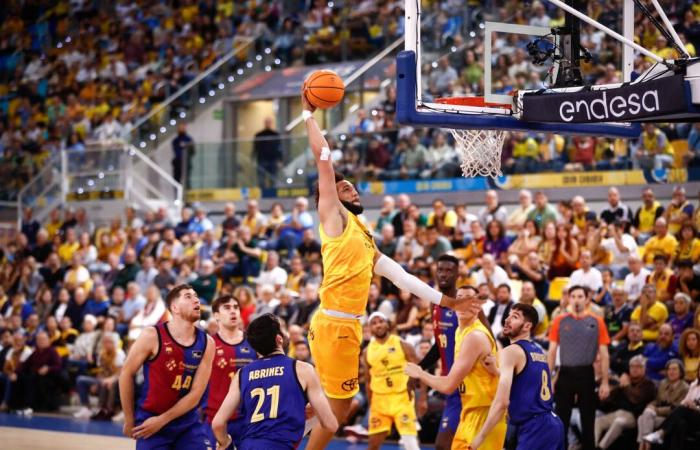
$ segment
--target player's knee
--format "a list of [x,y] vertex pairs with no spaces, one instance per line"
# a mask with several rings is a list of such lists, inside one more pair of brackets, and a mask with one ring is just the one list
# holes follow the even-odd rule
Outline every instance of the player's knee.
[[403,445],[406,450],[420,450],[419,444],[418,441],[417,436],[402,436],[400,441]]

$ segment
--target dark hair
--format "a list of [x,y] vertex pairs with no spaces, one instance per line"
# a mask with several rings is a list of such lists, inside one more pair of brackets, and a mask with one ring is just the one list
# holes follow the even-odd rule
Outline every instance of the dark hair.
[[438,257],[437,262],[438,263],[443,262],[447,262],[452,263],[456,266],[459,266],[459,261],[455,256],[448,254],[443,254]]
[[[505,236],[505,228],[503,224],[499,221],[494,219],[495,220],[492,220],[487,224],[486,229],[487,240],[491,241],[492,239],[496,240],[500,240],[504,238]],[[498,233],[496,237],[492,238],[490,230],[492,224],[493,224],[496,223],[498,227]]]
[[[314,199],[317,210],[318,208],[320,194],[319,185],[318,180],[315,184],[314,191]],[[335,173],[335,184],[346,179],[343,174],[336,172]]]
[[521,312],[525,320],[532,324],[532,329],[531,327],[533,333],[539,322],[539,317],[536,309],[531,305],[523,303],[517,303],[512,306],[511,310],[516,310]]
[[510,294],[511,292],[511,288],[509,284],[507,283],[503,283],[497,286],[497,290],[501,289],[502,288],[506,288]]
[[276,340],[276,335],[282,335],[279,319],[273,314],[269,313],[261,316],[252,321],[247,328],[246,337],[248,341],[255,351],[264,357],[275,351],[277,347]]
[[222,295],[216,298],[212,303],[211,308],[214,313],[218,312],[221,306],[225,304],[231,302],[235,302],[238,306],[240,310],[240,306],[241,308],[240,300],[236,297],[227,293],[226,295]]
[[677,262],[676,265],[679,268],[692,268],[694,265],[692,261],[693,260],[685,259]]
[[476,294],[478,294],[478,289],[473,286],[469,285],[462,285],[457,288],[458,291],[463,289],[467,289],[471,290]]
[[570,295],[573,291],[577,290],[581,290],[583,291],[585,296],[588,297],[590,290],[588,286],[580,285],[574,285],[569,288],[567,292]]
[[167,294],[165,300],[167,308],[170,309],[173,301],[179,297],[182,291],[193,289],[192,285],[186,284],[180,284],[171,289]]
[[653,261],[654,263],[659,260],[663,261],[665,265],[666,264],[667,264],[669,260],[668,256],[664,254],[660,253],[654,256]]

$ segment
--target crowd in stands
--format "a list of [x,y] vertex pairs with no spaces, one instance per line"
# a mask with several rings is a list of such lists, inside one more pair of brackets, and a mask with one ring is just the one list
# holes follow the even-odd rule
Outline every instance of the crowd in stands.
[[[248,201],[244,212],[227,203],[223,217],[210,215],[200,205],[184,208],[179,220],[170,220],[163,210],[137,212],[130,208],[105,227],[96,227],[83,209],[54,211],[45,223],[36,222],[27,208],[17,237],[0,247],[0,407],[27,414],[34,410],[53,410],[72,401],[78,418],[109,419],[119,414],[116,378],[129,346],[144,328],[168,319],[163,299],[168,290],[179,283],[191,283],[206,308],[218,295],[233,294],[241,300],[243,323],[269,311],[281,317],[290,336],[290,355],[313,363],[306,337],[310,319],[319,306],[318,290],[323,281],[321,248],[307,198],[298,198],[290,212],[277,203],[264,213],[255,199]],[[614,187],[609,190],[607,206],[595,212],[580,195],[554,206],[543,192],[521,191],[518,205],[503,206],[496,191],[488,191],[480,205],[448,205],[437,198],[429,209],[421,209],[405,194],[385,197],[378,217],[369,225],[379,249],[424,281],[434,284],[437,258],[450,253],[459,259],[459,284],[477,286],[495,336],[507,346],[501,330],[508,310],[517,301],[535,306],[539,317],[535,340],[548,348],[552,323],[570,307],[568,289],[580,285],[587,289],[586,311],[603,319],[609,336],[610,381],[615,394],[599,407],[607,413],[623,410],[595,425],[601,448],[638,428],[639,436],[671,427],[663,418],[671,419],[681,407],[700,417],[697,381],[700,363],[700,206],[678,185],[669,203],[657,201],[651,188],[640,188],[641,207],[633,211]],[[434,341],[430,303],[398,289],[386,280],[376,278],[370,287],[367,312],[382,311],[421,357]],[[200,325],[213,334],[218,326],[207,312]],[[684,439],[693,429],[672,432]],[[439,411],[440,396],[431,396],[432,401]],[[426,425],[436,418],[428,414],[423,420]]]

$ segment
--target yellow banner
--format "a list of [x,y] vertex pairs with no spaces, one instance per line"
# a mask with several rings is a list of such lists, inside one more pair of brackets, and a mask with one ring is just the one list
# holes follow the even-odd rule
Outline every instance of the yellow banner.
[[503,189],[538,188],[579,187],[610,186],[608,185],[642,185],[647,183],[641,170],[634,171],[598,171],[574,173],[554,173],[540,174],[512,175],[507,178],[504,183],[499,183],[499,187]]
[[245,194],[243,189],[237,188],[230,188],[226,189],[207,189],[187,190],[186,195],[186,202],[209,201],[236,201],[246,199],[258,199],[262,197],[261,189],[257,188],[247,188]]

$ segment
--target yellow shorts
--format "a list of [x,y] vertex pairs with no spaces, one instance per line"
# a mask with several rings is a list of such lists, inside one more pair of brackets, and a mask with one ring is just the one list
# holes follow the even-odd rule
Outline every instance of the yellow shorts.
[[362,329],[359,320],[330,317],[319,310],[312,318],[309,331],[309,341],[311,354],[325,394],[331,398],[343,399],[353,397],[359,390],[359,378],[360,348],[362,340]]
[[[470,444],[479,432],[487,418],[489,409],[487,406],[483,408],[474,408],[462,411],[459,424],[454,437],[452,445],[452,450],[468,450]],[[481,450],[502,450],[504,445],[507,425],[504,417],[492,430],[479,448]]]
[[392,422],[395,425],[400,435],[406,435],[413,436],[417,435],[415,407],[413,401],[409,399],[408,392],[385,394],[373,393],[370,405],[369,418],[369,435],[385,432],[390,432],[392,427]]

